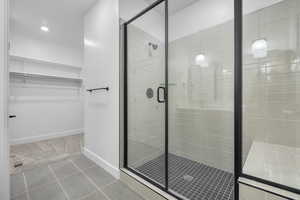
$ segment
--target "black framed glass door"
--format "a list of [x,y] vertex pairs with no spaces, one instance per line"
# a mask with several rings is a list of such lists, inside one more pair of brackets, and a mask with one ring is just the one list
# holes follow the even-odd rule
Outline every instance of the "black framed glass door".
[[[167,158],[168,110],[167,79],[168,65],[167,60],[168,49],[167,0],[160,0],[151,5],[133,18],[124,24],[124,51],[125,67],[124,65],[125,95],[124,93],[125,101],[124,109],[125,117],[125,149],[124,160],[125,168],[144,178],[153,184],[167,190]],[[157,165],[149,166],[148,162],[155,158],[159,158]]]

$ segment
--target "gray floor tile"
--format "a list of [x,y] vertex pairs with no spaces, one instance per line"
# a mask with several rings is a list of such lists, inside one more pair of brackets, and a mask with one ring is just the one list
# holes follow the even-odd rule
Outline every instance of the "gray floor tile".
[[55,150],[48,142],[48,140],[44,140],[42,141],[36,142],[37,146],[44,152],[49,152],[47,151],[55,152]]
[[36,189],[33,189],[29,191],[30,199],[33,200],[67,200],[67,199],[63,192],[57,183],[52,183],[54,184],[45,185]]
[[48,144],[50,144],[55,150],[58,154],[62,154],[65,153],[65,142],[64,138],[57,138],[49,140],[48,139]]
[[79,175],[72,176],[65,179],[61,181],[61,183],[63,188],[67,193],[71,199],[77,199],[93,192],[94,191],[96,191],[96,189],[83,174],[79,174]]
[[58,178],[61,179],[65,178],[72,175],[80,173],[78,169],[73,165],[73,163],[67,160],[64,160],[59,162],[51,164],[50,166],[53,170]]
[[38,167],[24,172],[27,182],[29,188],[38,187],[43,186],[43,185],[55,182],[55,180],[54,176],[50,170],[49,169],[47,165],[43,165],[43,166]]
[[98,192],[95,193],[81,200],[107,200],[107,199],[102,193]]
[[103,169],[99,167],[92,167],[94,168],[90,168],[85,171],[86,175],[90,177],[97,185],[98,187],[102,187],[111,183],[117,180],[114,177],[108,173]]
[[94,162],[90,160],[83,155],[78,155],[80,156],[75,156],[71,157],[71,159],[80,169],[85,170],[92,167],[97,166]]
[[81,137],[78,135],[74,135],[76,136],[69,136],[65,138],[65,146],[66,152],[72,152],[70,153],[77,152],[81,152]]
[[10,190],[11,197],[16,197],[24,193],[25,191],[25,186],[24,177],[22,173],[19,173],[11,176],[10,187],[11,187]]
[[26,193],[24,194],[14,198],[11,198],[11,200],[28,200],[27,195]]
[[[12,145],[10,146],[10,150],[11,158],[10,156],[11,163],[14,163],[14,159],[16,156],[19,160],[23,161],[23,165],[22,169],[26,169],[31,168],[36,166],[40,163],[56,161],[67,156],[74,155],[80,153],[83,142],[82,143],[83,137],[83,133],[78,135],[70,136],[46,140],[28,144]],[[12,164],[9,170],[13,173],[18,172],[21,167],[15,168],[13,164]]]
[[11,145],[10,148],[10,154],[15,155],[26,155],[31,153],[30,150],[26,144],[19,144],[17,145]]
[[136,193],[130,189],[124,184],[119,181],[117,182],[112,184],[104,188],[104,192],[108,195],[111,200],[143,200],[143,198]]

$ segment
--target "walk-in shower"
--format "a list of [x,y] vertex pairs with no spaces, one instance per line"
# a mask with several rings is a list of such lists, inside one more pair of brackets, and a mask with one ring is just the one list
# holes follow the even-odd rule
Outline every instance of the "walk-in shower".
[[[124,24],[124,127],[124,167],[164,191],[182,199],[199,200],[205,199],[228,200],[238,199],[237,178],[242,177],[291,191],[298,192],[300,180],[299,144],[297,105],[298,93],[297,75],[299,59],[299,11],[300,3],[295,0],[277,1],[251,0],[217,0],[203,1],[197,0],[183,1],[161,0],[155,2]],[[293,160],[294,169],[281,167],[270,170],[272,163],[280,162],[276,159],[266,160],[270,153],[281,159],[284,155]],[[291,182],[288,183],[285,169],[289,169]],[[289,133],[283,137],[278,131]],[[263,155],[257,155],[263,150]],[[277,16],[279,12],[284,14]]]
[[[128,169],[136,173],[158,186],[179,197],[191,199],[234,199],[234,161],[233,144],[234,140],[233,121],[233,81],[232,77],[233,71],[233,21],[221,25],[217,25],[207,29],[201,28],[197,32],[192,32],[191,27],[183,21],[186,27],[175,23],[176,19],[168,16],[168,8],[174,9],[173,1],[158,1],[140,15],[127,22],[125,26],[125,58],[126,62],[125,71],[125,96],[126,146],[125,164]],[[155,26],[147,26],[152,17],[156,17]],[[186,28],[187,32],[180,32],[180,28]],[[154,92],[155,98],[151,98],[153,93]],[[233,10],[232,4],[229,8]]]

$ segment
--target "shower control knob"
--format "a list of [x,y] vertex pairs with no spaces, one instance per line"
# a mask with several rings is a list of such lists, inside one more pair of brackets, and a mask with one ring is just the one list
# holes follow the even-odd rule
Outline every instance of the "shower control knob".
[[16,118],[16,115],[9,115],[9,118]]

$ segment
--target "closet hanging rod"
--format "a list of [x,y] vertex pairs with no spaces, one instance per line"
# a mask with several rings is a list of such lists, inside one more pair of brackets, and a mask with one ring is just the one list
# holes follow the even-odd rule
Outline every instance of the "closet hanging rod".
[[104,90],[109,91],[109,87],[101,87],[103,88],[98,88],[88,89],[85,91],[91,92],[99,90]]

